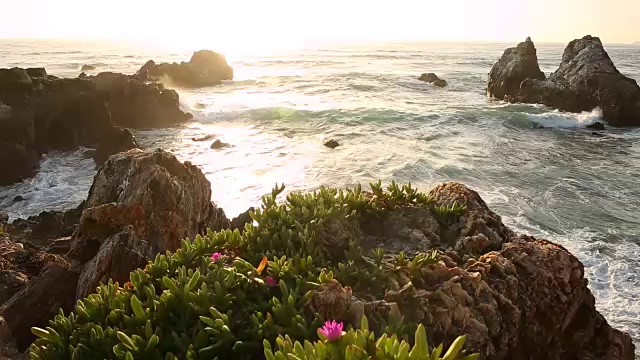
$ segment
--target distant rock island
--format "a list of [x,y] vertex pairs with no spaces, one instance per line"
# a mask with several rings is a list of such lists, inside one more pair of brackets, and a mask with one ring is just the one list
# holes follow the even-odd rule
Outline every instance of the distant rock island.
[[487,89],[488,96],[514,103],[538,103],[564,111],[575,112],[590,111],[599,107],[602,111],[604,120],[615,126],[640,126],[640,88],[636,81],[620,73],[605,50],[600,39],[589,35],[572,41],[565,48],[559,68],[547,78],[539,68],[536,49],[530,38],[512,48],[508,48],[490,71]]

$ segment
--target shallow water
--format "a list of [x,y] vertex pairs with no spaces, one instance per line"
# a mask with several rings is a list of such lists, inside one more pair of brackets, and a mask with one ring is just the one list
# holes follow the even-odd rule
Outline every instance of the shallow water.
[[[640,199],[640,129],[608,129],[603,137],[595,137],[584,126],[598,119],[598,113],[568,114],[533,105],[510,105],[486,99],[485,88],[488,70],[509,44],[467,44],[421,43],[297,50],[279,54],[230,57],[237,78],[217,87],[194,90],[179,89],[182,105],[196,116],[193,122],[174,128],[135,132],[143,146],[169,150],[201,167],[212,183],[213,199],[231,216],[247,209],[276,184],[284,182],[289,190],[309,191],[322,186],[346,186],[380,179],[384,181],[411,182],[426,191],[440,181],[461,181],[476,190],[509,226],[521,232],[547,238],[565,246],[583,262],[599,309],[612,324],[640,339]],[[0,66],[46,66],[50,74],[76,77],[82,64],[97,65],[97,71],[109,70],[133,73],[148,59],[180,61],[190,58],[190,51],[142,47],[132,45],[49,42],[0,42]],[[53,153],[43,160],[42,170],[35,178],[10,187],[0,188],[0,207],[13,217],[33,215],[42,210],[75,206],[85,197],[95,172],[91,160],[83,159],[82,151],[67,154]],[[640,47],[609,45],[607,49],[621,72],[640,82]],[[554,70],[560,60],[564,45],[537,44],[542,70],[548,73]],[[444,90],[415,80],[422,72],[435,72],[450,84]],[[199,142],[191,138],[211,134],[234,147],[218,151],[209,149],[211,141]],[[342,145],[334,150],[323,147],[324,140],[337,139]],[[27,201],[12,203],[16,195],[22,195]]]

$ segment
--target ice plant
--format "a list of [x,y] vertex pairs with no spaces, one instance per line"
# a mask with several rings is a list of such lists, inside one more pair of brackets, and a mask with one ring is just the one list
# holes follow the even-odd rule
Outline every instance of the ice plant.
[[330,321],[326,321],[322,327],[318,329],[318,333],[322,335],[329,341],[335,341],[341,338],[344,333],[343,330],[343,322],[337,322],[332,320]]
[[219,258],[220,259],[223,255],[222,254],[218,252],[214,252],[211,256],[211,260],[214,262],[217,262]]
[[267,284],[271,286],[273,286],[277,285],[277,281],[273,278],[274,277],[268,276],[266,279]]

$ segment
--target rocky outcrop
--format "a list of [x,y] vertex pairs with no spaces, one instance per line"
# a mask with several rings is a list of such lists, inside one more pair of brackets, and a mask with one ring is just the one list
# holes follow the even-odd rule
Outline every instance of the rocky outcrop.
[[45,266],[50,263],[56,263],[62,265],[67,265],[67,263],[62,257],[44,252],[27,242],[23,243],[15,242],[5,235],[0,237],[0,306],[7,301],[15,294],[25,287],[30,280],[38,275]]
[[81,71],[83,72],[88,71],[92,71],[96,70],[96,67],[92,65],[83,65],[80,70]]
[[175,63],[166,63],[156,64],[153,60],[149,60],[137,73],[141,78],[155,80],[165,77],[169,78],[171,82],[177,85],[187,87],[201,87],[217,85],[221,84],[222,80],[233,80],[233,69],[228,65],[224,56],[209,50],[201,50],[193,54],[189,62]]
[[165,127],[191,120],[191,115],[180,110],[179,97],[175,91],[166,89],[162,84],[142,81],[138,77],[112,73],[105,73],[73,79],[50,77],[43,68],[19,69],[0,69],[0,168],[7,169],[0,174],[0,184],[10,184],[32,176],[37,172],[40,155],[52,149],[71,150],[83,147],[97,148],[96,161],[99,166],[112,154],[138,147],[130,131],[119,127],[132,128]]
[[447,82],[444,80],[440,78],[434,73],[424,73],[417,79],[424,82],[433,84],[438,87],[443,87],[447,86]]
[[529,36],[524,42],[520,43],[515,47],[509,48],[505,50],[502,56],[490,71],[487,89],[488,95],[495,98],[508,101],[512,99],[514,95],[519,93],[521,84],[524,80],[529,79],[545,80],[546,78],[543,72],[540,70],[537,57],[537,49]]
[[67,265],[56,263],[49,263],[44,268],[39,276],[31,280],[28,285],[0,307],[0,316],[5,320],[8,337],[15,339],[18,348],[21,352],[28,347],[35,338],[31,331],[32,326],[44,326],[61,310],[69,314],[74,304],[74,294],[78,278],[77,273],[69,269]]
[[[211,202],[211,186],[201,171],[189,163],[181,163],[171,154],[160,150],[148,151],[135,149],[112,156],[99,169],[86,201],[77,208],[66,212],[45,212],[25,220],[20,219],[6,225],[6,214],[0,214],[2,230],[8,235],[0,238],[0,306],[0,333],[4,330],[17,346],[16,352],[24,351],[34,338],[29,329],[33,326],[44,327],[60,308],[68,313],[76,299],[84,298],[102,282],[117,281],[122,284],[128,281],[130,272],[145,265],[159,253],[178,250],[184,238],[192,238],[210,228],[215,231],[230,227],[230,222],[226,217],[224,211]],[[60,248],[69,250],[65,257],[46,252],[30,244],[35,243],[53,252],[62,253]],[[21,243],[10,240],[9,236],[20,239]],[[74,235],[61,237],[70,233],[70,228]]]
[[202,233],[209,227],[215,230],[228,227],[229,222],[211,201],[211,188],[209,182],[198,168],[187,162],[181,164],[172,154],[159,150],[152,152],[134,149],[128,152],[114,155],[99,169],[89,193],[78,227],[72,238],[69,257],[82,266],[77,294],[79,299],[95,289],[99,282],[111,278],[122,281],[127,279],[129,272],[143,265],[157,254],[176,250],[180,245],[182,239]]
[[[332,256],[342,256],[349,241],[358,241],[363,247],[363,255],[378,247],[384,249],[386,254],[411,253],[436,248],[440,250],[440,260],[430,265],[418,275],[398,272],[390,279],[383,294],[376,295],[368,288],[344,288],[335,281],[323,285],[311,296],[307,306],[311,312],[355,323],[365,314],[374,329],[380,329],[401,318],[424,323],[429,332],[429,342],[449,344],[458,336],[466,334],[468,350],[481,353],[481,359],[634,359],[634,347],[628,334],[613,329],[597,310],[580,261],[561,246],[542,239],[517,235],[503,224],[500,217],[490,210],[477,193],[458,183],[443,183],[429,192],[429,196],[434,202],[434,207],[403,205],[382,216],[362,221],[354,226],[346,221],[336,221],[318,234],[319,241],[326,243]],[[437,209],[451,209],[453,204],[466,207],[463,212],[453,213]]]
[[628,78],[619,72],[605,50],[599,37],[586,36],[581,39],[574,40],[566,47],[559,68],[546,79],[539,70],[535,48],[530,39],[514,48],[507,49],[500,60],[495,64],[489,75],[487,93],[492,97],[511,102],[538,103],[570,112],[590,111],[598,107],[602,110],[602,117],[610,124],[616,126],[640,126],[640,88],[635,80]]
[[182,123],[191,119],[193,115],[184,112],[180,109],[179,96],[177,92],[166,88],[160,83],[147,83],[134,76],[129,76],[117,73],[105,72],[89,78],[95,85],[97,90],[106,94],[107,101],[115,124],[119,126],[138,129],[143,128],[166,127]]

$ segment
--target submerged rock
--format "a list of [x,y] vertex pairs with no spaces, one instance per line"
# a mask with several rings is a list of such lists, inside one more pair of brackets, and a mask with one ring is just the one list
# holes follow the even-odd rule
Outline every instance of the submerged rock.
[[489,75],[487,93],[492,97],[511,102],[539,103],[566,111],[575,112],[590,111],[598,107],[602,109],[603,119],[613,126],[640,126],[640,88],[636,81],[621,74],[617,69],[605,50],[599,38],[588,36],[571,41],[565,49],[559,68],[546,79],[539,70],[535,48],[529,38],[515,48],[507,49],[502,57],[494,66]]
[[447,82],[444,80],[438,77],[436,74],[432,73],[424,73],[417,79],[419,80],[427,83],[431,83],[438,87],[443,87],[447,86]]
[[217,85],[221,84],[222,80],[233,80],[233,69],[228,65],[224,56],[209,50],[201,50],[194,53],[189,62],[175,63],[166,63],[156,64],[153,60],[149,60],[138,72],[139,76],[144,79],[158,79],[164,76],[169,77],[172,82],[180,86],[193,87],[201,87]]
[[605,125],[601,122],[595,122],[593,123],[588,125],[585,127],[589,129],[600,130],[605,130]]
[[210,148],[213,149],[217,150],[225,148],[231,147],[232,145],[223,142],[218,139],[211,144]]
[[341,145],[336,140],[332,139],[327,141],[324,144],[324,146],[329,148],[333,149]]
[[96,67],[92,65],[84,65],[81,67],[81,71],[83,72],[87,71],[91,71],[96,70]]

